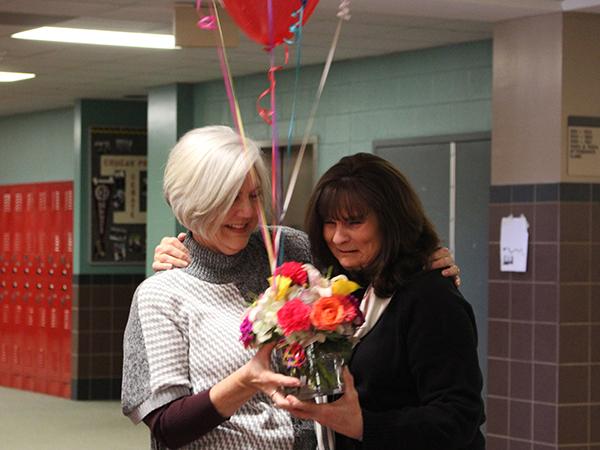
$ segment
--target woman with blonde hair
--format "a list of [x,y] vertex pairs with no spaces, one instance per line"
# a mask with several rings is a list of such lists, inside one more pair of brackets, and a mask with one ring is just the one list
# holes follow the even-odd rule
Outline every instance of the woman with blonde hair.
[[[299,381],[269,371],[269,347],[254,353],[243,348],[239,341],[239,323],[251,292],[257,293],[265,289],[270,270],[264,244],[257,230],[259,206],[268,183],[258,146],[249,139],[244,144],[239,136],[228,127],[212,126],[193,130],[184,135],[170,152],[164,175],[164,195],[175,216],[189,231],[184,242],[192,261],[185,269],[162,272],[147,279],[136,289],[125,334],[122,400],[123,411],[135,424],[144,421],[152,431],[152,448],[229,449],[315,449],[312,424],[296,420],[284,411],[274,408],[268,394],[274,392],[278,386],[295,386]],[[308,241],[303,233],[285,227],[283,231],[284,258],[306,262],[310,260]]]

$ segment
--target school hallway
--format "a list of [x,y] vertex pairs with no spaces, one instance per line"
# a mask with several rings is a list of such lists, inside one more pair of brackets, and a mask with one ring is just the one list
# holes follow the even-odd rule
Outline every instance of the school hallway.
[[0,450],[128,450],[149,448],[149,433],[147,427],[143,424],[135,426],[121,413],[119,401],[77,401],[16,389],[0,387]]

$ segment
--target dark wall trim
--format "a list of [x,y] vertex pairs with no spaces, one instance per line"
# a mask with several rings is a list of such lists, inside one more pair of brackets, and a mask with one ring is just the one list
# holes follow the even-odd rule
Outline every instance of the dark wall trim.
[[490,203],[494,204],[511,203],[557,202],[600,202],[600,183],[545,183],[543,184],[498,185],[500,186],[490,186]]
[[600,127],[600,117],[576,116],[569,116],[567,125],[570,126],[595,127]]
[[72,379],[71,384],[72,400],[119,400],[121,395],[121,388],[122,378],[115,378],[113,379]]
[[73,275],[73,284],[80,285],[100,285],[123,284],[139,284],[145,279],[145,275],[141,274],[100,274],[96,275],[88,274],[80,274],[78,275]]

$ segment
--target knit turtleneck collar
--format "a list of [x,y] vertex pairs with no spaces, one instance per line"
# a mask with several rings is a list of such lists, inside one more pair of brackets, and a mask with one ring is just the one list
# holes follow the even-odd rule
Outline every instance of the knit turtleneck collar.
[[184,271],[204,281],[217,284],[234,283],[244,297],[248,298],[253,294],[258,294],[268,286],[269,267],[263,243],[258,232],[252,234],[246,247],[235,255],[226,255],[208,248],[195,240],[189,231],[184,242],[190,253],[191,263]]
[[236,272],[246,259],[247,247],[236,254],[232,255],[227,255],[211,249],[203,245],[195,240],[191,232],[188,232],[184,242],[190,253],[191,262],[185,270],[195,276],[206,281],[218,283],[225,283],[233,281]]

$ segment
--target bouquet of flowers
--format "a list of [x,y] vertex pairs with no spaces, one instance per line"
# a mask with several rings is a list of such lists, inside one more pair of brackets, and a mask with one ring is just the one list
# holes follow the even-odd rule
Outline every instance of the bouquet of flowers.
[[286,390],[302,399],[307,399],[344,392],[341,374],[343,364],[348,359],[354,342],[353,337],[356,330],[365,321],[359,307],[359,300],[350,295],[361,286],[342,275],[331,278],[323,276],[313,265],[287,261],[276,269],[267,289],[255,300],[246,312],[240,327],[242,344],[247,348],[256,348],[273,341],[277,342],[273,355],[274,368],[284,374],[300,378],[303,382],[303,387]]

